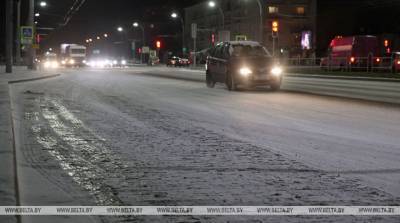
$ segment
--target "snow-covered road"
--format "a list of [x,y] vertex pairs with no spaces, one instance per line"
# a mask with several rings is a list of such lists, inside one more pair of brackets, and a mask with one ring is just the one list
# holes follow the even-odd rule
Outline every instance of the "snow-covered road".
[[[158,74],[160,68],[135,68],[127,70],[75,70],[65,71],[62,77],[49,80],[12,85],[11,89],[19,144],[19,175],[23,205],[192,205],[400,205],[400,110],[398,106],[356,100],[286,92],[270,92],[263,90],[228,92],[223,85],[210,90],[202,83],[188,80],[172,79],[145,73]],[[198,222],[273,221],[298,222],[298,218],[258,217],[196,217],[163,218],[167,221]],[[383,220],[381,217],[306,217],[313,220],[355,222],[368,220]],[[161,217],[143,217],[138,220],[153,222]],[[106,222],[123,221],[118,218],[93,219]],[[384,220],[396,222],[397,218],[384,218]]]

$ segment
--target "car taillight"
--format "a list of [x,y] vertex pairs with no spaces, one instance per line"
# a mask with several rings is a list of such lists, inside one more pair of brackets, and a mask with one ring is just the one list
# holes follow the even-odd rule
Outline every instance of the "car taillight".
[[380,62],[380,58],[376,58],[376,62],[379,63]]
[[351,63],[354,63],[355,62],[355,58],[353,57],[351,57],[350,60]]
[[398,59],[397,64],[400,65],[400,60],[399,61]]

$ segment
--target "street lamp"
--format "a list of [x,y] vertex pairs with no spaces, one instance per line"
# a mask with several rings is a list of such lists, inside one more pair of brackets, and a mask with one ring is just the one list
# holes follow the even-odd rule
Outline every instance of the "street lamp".
[[[218,5],[218,9],[221,15],[222,19],[222,29],[224,29],[225,21],[225,16],[221,7],[219,6]],[[211,8],[215,8],[217,5],[218,4],[214,1],[212,0],[208,2],[208,6]]]
[[41,1],[40,4],[41,7],[46,7],[47,6],[47,2],[43,1]]
[[216,5],[215,1],[209,1],[208,3],[209,7],[214,8]]
[[182,53],[185,54],[184,47],[185,49],[185,26],[184,21],[182,17],[183,16],[179,16],[178,13],[174,12],[171,13],[171,18],[174,19],[180,18],[180,20],[182,28]]
[[[135,22],[131,25],[133,25],[133,27],[137,28],[139,27],[142,31],[142,49],[144,45],[145,47],[145,32],[144,27],[137,22]],[[143,53],[141,53],[140,56],[141,63],[143,63]]]

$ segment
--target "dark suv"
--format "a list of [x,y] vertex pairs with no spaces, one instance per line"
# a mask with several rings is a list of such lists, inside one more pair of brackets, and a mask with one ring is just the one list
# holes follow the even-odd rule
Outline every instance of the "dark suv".
[[266,86],[270,86],[272,90],[279,90],[281,85],[282,77],[282,69],[279,65],[264,47],[257,42],[249,41],[232,41],[220,43],[210,50],[210,54],[207,59],[206,70],[206,80],[207,86],[211,88],[214,87],[216,82],[225,83],[228,89],[234,91],[240,86],[247,87]]

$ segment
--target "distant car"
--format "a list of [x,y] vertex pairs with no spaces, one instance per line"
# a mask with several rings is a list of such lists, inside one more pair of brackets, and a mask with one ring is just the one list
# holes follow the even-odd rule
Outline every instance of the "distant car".
[[190,63],[189,59],[185,58],[180,58],[179,61],[179,66],[186,66],[186,67],[190,65]]
[[170,66],[175,66],[175,67],[179,66],[179,62],[180,58],[175,56],[173,56],[169,58],[168,57],[167,64],[165,65]]
[[229,91],[237,90],[239,86],[245,87],[270,86],[272,90],[279,90],[281,85],[283,71],[281,66],[275,62],[273,57],[270,54],[260,43],[251,41],[233,41],[229,42],[224,42],[217,45],[210,51],[210,56],[208,56],[206,66],[206,83],[208,87],[213,88],[216,82],[225,83]]

